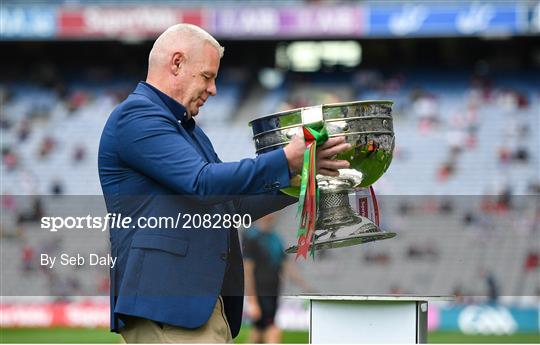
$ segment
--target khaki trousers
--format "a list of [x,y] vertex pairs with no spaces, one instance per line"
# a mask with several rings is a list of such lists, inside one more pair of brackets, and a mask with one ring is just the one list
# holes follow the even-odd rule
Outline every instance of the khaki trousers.
[[231,332],[225,314],[222,299],[220,295],[216,304],[210,318],[207,323],[200,327],[195,329],[191,329],[164,324],[161,326],[151,320],[135,317],[131,317],[127,320],[126,325],[120,332],[123,338],[126,343],[233,343]]

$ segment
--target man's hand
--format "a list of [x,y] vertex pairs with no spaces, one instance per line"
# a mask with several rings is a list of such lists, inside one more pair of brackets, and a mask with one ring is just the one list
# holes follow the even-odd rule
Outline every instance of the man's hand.
[[[339,176],[338,169],[344,169],[349,168],[350,165],[348,161],[342,160],[334,160],[332,157],[351,148],[351,144],[345,143],[345,136],[329,138],[322,146],[317,148],[317,173],[329,176]],[[302,136],[297,134],[292,139],[284,149],[289,166],[290,171],[294,174],[300,174],[302,169],[304,153],[306,149],[305,142]]]

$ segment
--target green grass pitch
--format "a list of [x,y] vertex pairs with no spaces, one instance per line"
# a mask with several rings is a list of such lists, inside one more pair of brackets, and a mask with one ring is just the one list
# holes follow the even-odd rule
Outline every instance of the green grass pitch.
[[[107,329],[95,328],[36,328],[26,329],[9,328],[0,330],[0,343],[120,343],[120,337],[116,334],[110,333]],[[536,343],[540,343],[540,334],[518,334],[506,336],[496,336],[466,335],[456,332],[431,332],[428,337],[428,343]],[[283,343],[308,343],[308,333],[301,331],[285,331],[283,339]],[[245,343],[247,340],[248,328],[244,327],[237,338],[235,339],[235,343]]]

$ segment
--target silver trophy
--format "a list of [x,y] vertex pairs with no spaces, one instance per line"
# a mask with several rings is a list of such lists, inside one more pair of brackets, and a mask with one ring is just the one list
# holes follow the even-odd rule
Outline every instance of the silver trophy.
[[[324,122],[330,137],[345,136],[347,142],[353,145],[351,149],[338,155],[336,159],[347,160],[350,164],[350,169],[341,169],[339,177],[332,177],[317,175],[317,182],[320,192],[318,215],[312,244],[315,250],[348,246],[395,237],[395,233],[382,231],[377,225],[367,218],[357,214],[350,206],[349,195],[358,188],[367,188],[380,178],[388,168],[392,160],[394,145],[394,137],[392,117],[392,101],[359,101],[355,102],[337,103],[288,110],[259,118],[250,122],[257,155],[285,146],[304,124]],[[282,190],[288,195],[299,196],[300,176],[296,176],[291,181],[292,187]],[[291,246],[285,252],[296,253],[298,246]]]

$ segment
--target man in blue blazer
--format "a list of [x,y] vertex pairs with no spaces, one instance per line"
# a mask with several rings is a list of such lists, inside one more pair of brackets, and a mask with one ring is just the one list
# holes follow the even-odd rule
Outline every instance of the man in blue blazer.
[[[230,343],[240,330],[244,288],[242,259],[237,230],[222,221],[215,230],[216,221],[227,215],[238,214],[251,216],[253,220],[293,203],[295,199],[280,194],[279,189],[289,187],[291,175],[301,171],[305,146],[302,137],[296,136],[285,148],[260,155],[256,158],[229,163],[221,162],[204,132],[196,125],[194,118],[207,99],[217,93],[215,82],[223,49],[215,39],[202,29],[192,25],[178,24],[165,31],[156,41],[150,53],[147,81],[139,83],[133,93],[112,112],[104,128],[99,147],[99,174],[108,212],[133,219],[126,228],[113,223],[110,227],[111,252],[118,262],[111,271],[111,331],[120,332],[127,342],[162,343],[199,342]],[[318,151],[318,173],[336,176],[338,169],[347,168],[349,163],[330,159],[336,154],[349,148],[342,138],[332,138]],[[212,221],[197,228],[187,223],[194,214],[213,216]],[[150,228],[151,220],[161,218],[177,221]]]

